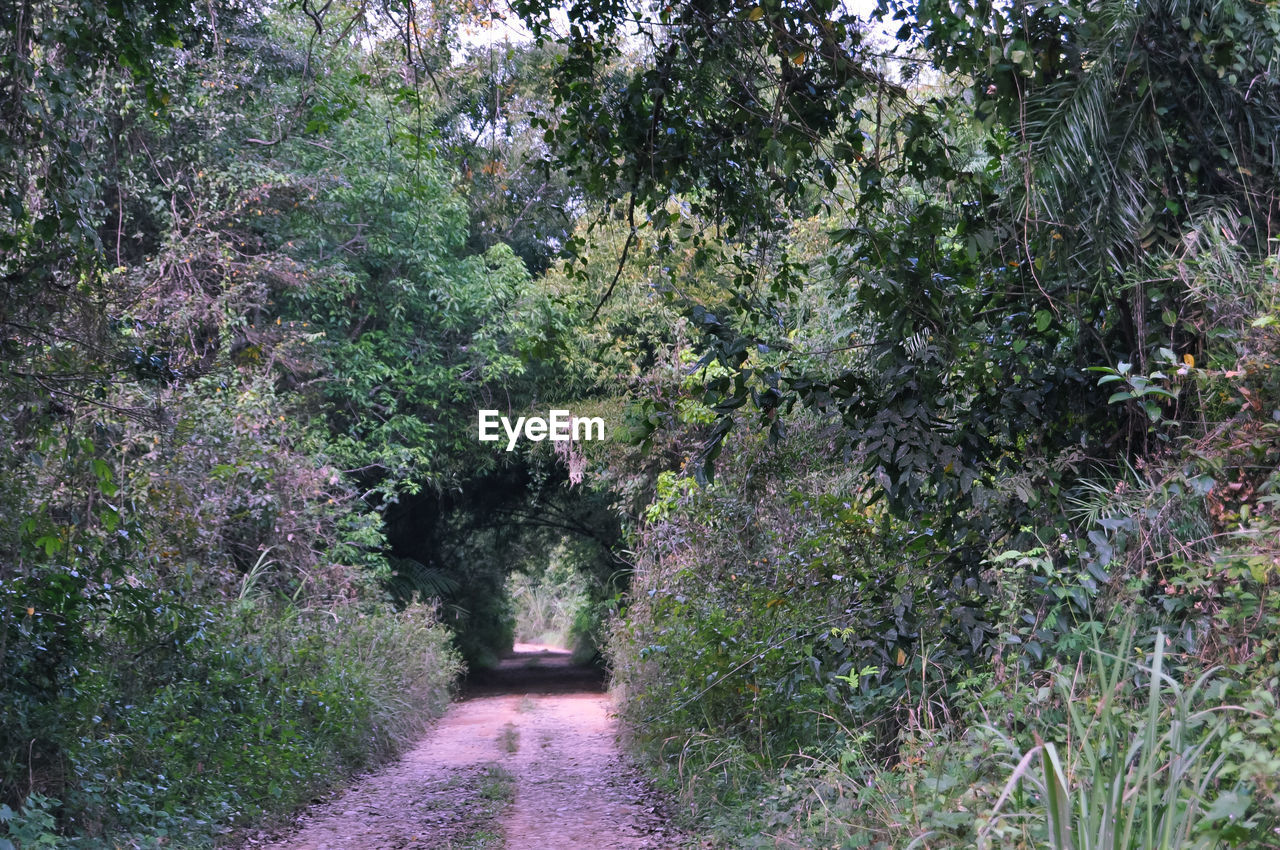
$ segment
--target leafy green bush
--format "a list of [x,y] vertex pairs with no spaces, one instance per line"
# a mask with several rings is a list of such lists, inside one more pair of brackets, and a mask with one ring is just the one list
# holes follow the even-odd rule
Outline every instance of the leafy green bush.
[[909,528],[858,500],[855,473],[823,463],[822,423],[811,422],[776,450],[760,439],[733,442],[725,472],[714,487],[667,491],[671,495],[644,533],[641,563],[626,616],[615,624],[610,643],[615,683],[628,698],[627,712],[647,736],[677,745],[690,736],[741,737],[761,756],[840,748],[839,723],[855,726],[870,734],[864,745],[880,759],[895,759],[902,729],[917,726],[929,728],[949,722],[951,690],[989,656],[996,635],[995,604],[981,592],[986,583],[947,577],[931,559],[908,557]]
[[[344,775],[391,757],[413,740],[446,705],[461,664],[430,609],[416,606],[397,614],[354,608],[273,610],[250,604],[221,611],[188,611],[188,620],[200,623],[193,631],[172,634],[170,642],[141,646],[112,631],[105,632],[99,662],[82,669],[54,709],[69,718],[60,743],[66,764],[61,803],[43,806],[39,794],[28,796],[24,811],[56,810],[67,846],[110,847],[127,837],[145,847],[180,840],[184,847],[204,846],[235,824],[294,809]],[[12,820],[8,834],[19,836]]]
[[15,812],[7,804],[0,804],[0,829],[4,830],[0,838],[0,850],[57,846],[59,839],[56,833],[56,821],[50,809],[60,805],[60,801],[32,792],[24,801],[19,811]]

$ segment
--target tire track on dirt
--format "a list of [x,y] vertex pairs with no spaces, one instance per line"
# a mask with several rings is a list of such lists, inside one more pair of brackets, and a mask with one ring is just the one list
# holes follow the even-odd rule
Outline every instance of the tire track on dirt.
[[[477,847],[521,850],[669,850],[683,843],[679,831],[670,826],[663,802],[618,746],[618,723],[607,694],[583,689],[583,672],[569,663],[568,653],[522,645],[472,696],[454,703],[427,737],[398,761],[354,784],[332,801],[315,806],[301,816],[289,837],[244,845],[265,850],[396,850],[403,848],[457,849]],[[505,674],[520,692],[496,693]],[[513,798],[505,809],[499,796]]]

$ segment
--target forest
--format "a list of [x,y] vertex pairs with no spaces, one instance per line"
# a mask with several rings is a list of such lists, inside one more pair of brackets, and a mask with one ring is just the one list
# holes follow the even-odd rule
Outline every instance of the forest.
[[[558,644],[605,673],[628,759],[666,804],[675,831],[654,847],[1125,850],[1280,848],[1280,3],[1272,0],[238,0],[0,0],[0,848],[231,848],[407,752],[457,700],[463,677],[495,668],[517,640]],[[603,439],[535,440],[497,425],[560,411],[603,424]],[[411,846],[521,849],[499,831]],[[511,804],[501,789],[482,792],[491,820]]]

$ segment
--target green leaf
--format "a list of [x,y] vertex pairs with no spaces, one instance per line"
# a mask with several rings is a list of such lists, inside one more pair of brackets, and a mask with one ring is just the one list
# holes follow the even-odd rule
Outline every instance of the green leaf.
[[35,546],[45,549],[46,557],[51,557],[63,549],[65,544],[61,538],[55,535],[47,534],[35,540]]
[[1071,830],[1071,811],[1066,772],[1063,767],[1056,748],[1054,744],[1047,743],[1043,745],[1042,760],[1045,774],[1046,806],[1049,823],[1050,842],[1054,850],[1072,850]]

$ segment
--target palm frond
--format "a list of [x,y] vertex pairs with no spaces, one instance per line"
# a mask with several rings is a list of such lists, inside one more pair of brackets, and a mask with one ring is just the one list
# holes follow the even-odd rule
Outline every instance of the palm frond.
[[388,557],[388,561],[393,571],[390,583],[393,594],[399,598],[408,599],[419,596],[425,599],[445,597],[457,591],[460,586],[456,578],[439,568],[431,567],[411,558]]

